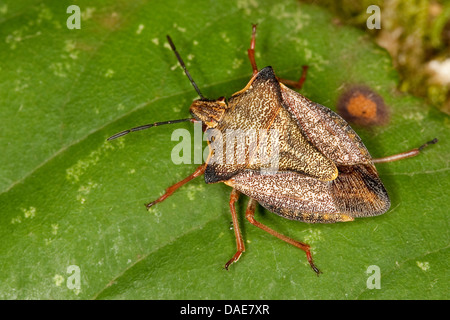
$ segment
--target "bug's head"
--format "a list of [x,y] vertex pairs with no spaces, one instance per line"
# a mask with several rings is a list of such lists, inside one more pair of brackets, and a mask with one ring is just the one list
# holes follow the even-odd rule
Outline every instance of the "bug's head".
[[197,120],[201,121],[209,128],[215,128],[222,119],[228,106],[227,105],[224,96],[216,100],[200,99],[193,101],[190,107],[190,112],[193,117]]
[[112,140],[123,136],[133,132],[142,130],[161,125],[172,124],[189,121],[191,122],[200,121],[204,124],[204,130],[216,127],[223,117],[228,106],[227,105],[224,96],[216,100],[210,100],[205,98],[192,78],[185,65],[185,64],[177,51],[173,42],[169,36],[166,37],[181,66],[192,85],[198,94],[200,98],[193,102],[190,108],[190,112],[194,118],[181,119],[152,123],[125,130],[115,134],[106,140]]

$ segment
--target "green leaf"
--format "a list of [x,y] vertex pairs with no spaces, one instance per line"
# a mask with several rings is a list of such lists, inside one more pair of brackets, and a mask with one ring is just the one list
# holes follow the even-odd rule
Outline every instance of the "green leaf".
[[[448,298],[449,230],[448,226],[449,182],[449,118],[416,98],[396,92],[397,75],[386,52],[375,45],[361,31],[333,24],[331,16],[322,9],[289,1],[116,1],[77,1],[82,11],[80,30],[66,27],[68,1],[49,2],[23,1],[3,1],[0,7],[0,117],[1,121],[0,198],[0,299],[411,299]],[[105,138],[119,131],[147,123],[189,117],[189,104],[197,97],[166,43],[165,34],[170,34],[205,97],[228,96],[242,89],[251,77],[251,67],[247,58],[252,23],[258,23],[256,57],[259,68],[271,64],[279,77],[293,79],[299,78],[302,64],[310,66],[302,94],[333,109],[346,84],[364,84],[380,94],[391,111],[388,125],[372,128],[356,128],[374,158],[408,150],[436,137],[441,140],[417,157],[377,166],[392,200],[392,209],[383,216],[330,225],[310,225],[284,219],[260,208],[255,215],[258,220],[282,233],[311,244],[316,265],[324,272],[318,278],[310,268],[303,252],[250,225],[243,216],[246,201],[243,196],[237,206],[246,249],[240,260],[226,271],[222,267],[236,251],[228,204],[230,188],[223,184],[207,185],[199,177],[147,212],[143,204],[156,199],[167,187],[192,173],[198,164],[174,165],[170,153],[178,141],[170,141],[173,130],[183,128],[195,132],[189,123],[155,128],[109,142]],[[382,289],[368,289],[368,266],[379,266]]]

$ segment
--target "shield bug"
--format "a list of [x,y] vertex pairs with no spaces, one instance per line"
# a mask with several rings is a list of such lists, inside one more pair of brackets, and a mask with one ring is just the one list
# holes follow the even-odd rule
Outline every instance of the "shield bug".
[[[162,196],[145,205],[149,208],[164,200],[179,188],[196,177],[204,175],[206,184],[223,182],[232,188],[229,204],[236,238],[237,251],[225,265],[226,269],[239,259],[245,248],[238,222],[235,205],[241,193],[250,197],[245,215],[250,223],[282,240],[303,250],[312,269],[319,275],[319,270],[314,264],[308,244],[290,238],[255,220],[255,208],[258,203],[267,209],[285,218],[311,223],[329,223],[351,221],[355,218],[374,216],[385,213],[390,208],[390,200],[373,163],[393,161],[417,155],[427,144],[436,143],[436,139],[418,148],[399,154],[379,159],[373,159],[355,131],[336,113],[290,89],[286,85],[301,88],[307,70],[304,66],[300,80],[292,81],[278,78],[270,66],[258,70],[255,59],[256,25],[253,25],[252,34],[248,56],[254,73],[248,84],[241,90],[232,95],[228,100],[222,97],[215,100],[205,99],[193,80],[170,37],[166,37],[181,66],[200,97],[190,107],[191,118],[148,124],[120,132],[107,139],[112,140],[132,132],[166,124],[172,124],[184,121],[200,122],[208,135],[209,158],[189,176],[168,188]],[[273,163],[261,159],[275,159],[275,170],[267,170]],[[241,143],[236,142],[236,132],[244,133]]]

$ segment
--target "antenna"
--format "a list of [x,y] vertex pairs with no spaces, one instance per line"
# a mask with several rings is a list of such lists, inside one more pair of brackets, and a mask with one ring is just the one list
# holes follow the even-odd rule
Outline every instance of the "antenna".
[[[109,141],[113,140],[126,135],[132,132],[143,130],[153,127],[162,125],[171,124],[190,121],[190,122],[194,122],[198,121],[194,118],[185,118],[187,119],[182,119],[159,122],[144,125],[125,130],[115,134],[107,139]],[[181,57],[177,51],[175,46],[171,38],[167,34],[167,38],[172,50],[175,54],[180,64],[191,83],[201,99],[205,99],[198,87],[192,78],[186,67],[184,62]]]
[[198,87],[191,76],[186,67],[184,62],[181,57],[177,51],[175,46],[172,40],[169,35],[167,35],[167,39],[170,45],[172,50],[175,54],[178,60],[186,75],[190,81],[196,91],[201,99],[205,99]]
[[130,133],[133,132],[142,130],[157,126],[169,124],[173,124],[177,123],[191,121],[189,122],[193,122],[196,120],[193,118],[185,118],[187,119],[169,120],[171,121],[158,122],[150,124],[148,124],[132,128],[115,134],[107,139],[109,141],[121,137]]

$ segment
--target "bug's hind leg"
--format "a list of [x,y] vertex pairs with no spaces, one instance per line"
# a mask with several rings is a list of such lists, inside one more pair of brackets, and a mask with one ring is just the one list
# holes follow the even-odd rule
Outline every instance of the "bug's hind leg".
[[372,159],[373,164],[374,163],[378,163],[391,162],[404,159],[407,158],[417,156],[423,149],[432,144],[434,144],[438,142],[437,138],[434,139],[424,144],[418,148],[413,149],[405,152],[389,156],[381,158]]
[[261,229],[282,240],[304,251],[306,254],[307,259],[311,267],[316,273],[318,275],[322,272],[317,268],[313,262],[312,256],[310,250],[310,245],[297,241],[277,232],[263,224],[259,222],[254,219],[254,215],[257,202],[253,199],[250,199],[247,209],[246,213],[246,217],[249,222],[254,225]]
[[179,188],[193,179],[201,175],[205,172],[206,167],[206,163],[200,166],[190,175],[184,179],[166,189],[166,192],[160,197],[154,201],[147,204],[146,203],[146,208],[149,209],[154,205],[165,200],[165,199],[171,195]]

